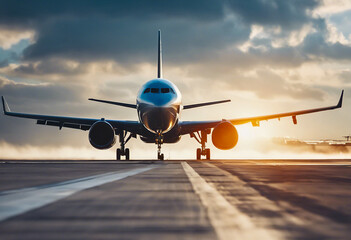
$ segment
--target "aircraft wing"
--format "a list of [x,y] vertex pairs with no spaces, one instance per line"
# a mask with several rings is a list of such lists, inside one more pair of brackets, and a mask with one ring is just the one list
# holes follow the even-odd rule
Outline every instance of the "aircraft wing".
[[125,107],[132,108],[136,109],[137,106],[135,104],[131,104],[119,102],[111,101],[104,100],[92,98],[89,98],[88,100],[104,103],[116,105]]
[[183,108],[184,110],[194,108],[206,106],[211,105],[223,103],[229,102],[232,100],[220,100],[222,101],[217,101],[202,103],[188,105],[184,105]]
[[[46,115],[32,114],[12,112],[9,107],[4,97],[2,97],[3,110],[5,115],[22,118],[25,118],[37,120],[37,124],[41,125],[56,126],[60,128],[65,127],[69,128],[85,130],[89,130],[92,125],[97,121],[102,120],[100,119],[80,118],[72,117],[58,116]],[[115,128],[138,134],[142,131],[142,125],[137,121],[108,120],[104,120],[111,124]]]
[[215,127],[218,124],[223,121],[229,121],[234,125],[238,125],[247,123],[251,122],[253,126],[259,126],[260,121],[274,119],[279,119],[285,117],[292,117],[294,124],[297,124],[296,116],[306,114],[317,112],[325,111],[334,109],[341,108],[343,99],[344,90],[343,89],[340,98],[337,104],[332,106],[317,108],[297,111],[281,113],[268,115],[259,116],[244,118],[230,119],[226,119],[214,121],[184,121],[179,123],[181,130],[181,135],[187,134]]

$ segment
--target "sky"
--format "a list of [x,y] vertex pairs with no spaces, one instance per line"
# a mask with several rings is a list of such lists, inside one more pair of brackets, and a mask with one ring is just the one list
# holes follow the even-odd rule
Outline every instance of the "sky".
[[[228,158],[281,157],[281,152],[268,144],[272,137],[290,137],[302,139],[313,139],[338,138],[351,133],[351,0],[258,0],[128,1],[86,0],[54,1],[38,0],[34,1],[0,0],[0,95],[4,95],[13,111],[31,113],[127,120],[137,120],[136,110],[87,101],[91,97],[131,103],[135,103],[136,95],[143,83],[156,77],[157,45],[157,30],[161,28],[163,47],[163,73],[165,78],[175,83],[183,94],[183,105],[231,98],[232,103],[189,110],[182,112],[182,120],[213,120],[255,116],[332,105],[336,104],[342,89],[346,89],[343,109],[298,117],[298,125],[293,125],[291,118],[262,122],[258,129],[248,125],[237,126],[240,141],[234,149],[227,151],[218,150],[209,142],[213,158]],[[34,120],[10,118],[0,114],[0,158],[50,158],[101,159],[114,158],[117,145],[109,150],[97,150],[89,145],[88,132],[36,125]],[[198,142],[185,135],[179,143],[163,146],[165,158],[194,158]],[[156,158],[156,145],[143,143],[140,139],[132,139],[128,144],[132,158]]]

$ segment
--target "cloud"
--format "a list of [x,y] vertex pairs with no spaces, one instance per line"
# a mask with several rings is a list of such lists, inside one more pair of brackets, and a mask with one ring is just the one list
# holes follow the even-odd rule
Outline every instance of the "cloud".
[[351,2],[348,0],[321,0],[321,4],[313,11],[313,14],[319,16],[326,16],[344,12],[350,10],[351,8]]
[[0,76],[0,95],[5,95],[11,96],[11,99],[16,100],[16,98],[20,97],[21,101],[26,101],[34,98],[40,101],[45,101],[48,99],[55,101],[59,99],[63,99],[67,102],[77,100],[80,92],[72,92],[71,88],[67,88],[62,85],[41,84],[37,84],[19,83]]
[[29,30],[26,31],[21,29],[22,30],[14,29],[10,29],[2,27],[2,29],[0,26],[0,47],[6,50],[7,49],[11,48],[11,47],[19,42],[23,39],[32,39],[34,35],[34,32]]
[[339,73],[338,77],[343,81],[346,83],[351,83],[351,70],[347,70],[345,71],[341,71],[343,72]]
[[14,73],[24,76],[28,76],[47,75],[60,73],[60,75],[68,75],[72,76],[81,74],[86,73],[89,69],[88,70],[89,65],[81,63],[76,61],[72,61],[64,59],[51,58],[44,61],[32,62],[26,63],[19,65],[13,69]]
[[[63,113],[67,109],[66,115],[70,113],[73,107],[67,107],[70,103],[73,105],[77,104],[77,100],[69,100],[76,96],[69,93],[72,90],[65,91],[62,88],[54,86],[31,85],[21,84],[15,84],[11,81],[4,81],[0,78],[0,95],[5,96],[9,104],[12,111],[43,114],[47,114],[58,115],[58,113]],[[57,128],[43,127],[41,128],[37,125],[35,120],[20,119],[6,116],[1,113],[0,118],[0,141],[5,141],[14,145],[20,146],[28,143],[39,146],[52,146],[59,145],[64,146],[66,145],[77,146],[84,144],[78,141],[77,132],[69,135],[60,134]],[[57,107],[61,105],[61,108]]]
[[190,61],[199,59],[206,55],[208,55],[219,47],[223,49],[230,44],[240,43],[246,40],[250,34],[250,30],[249,26],[241,24],[234,19],[206,24],[195,22],[191,24],[183,20],[165,20],[160,23],[157,21],[146,21],[141,23],[133,19],[116,20],[96,18],[82,18],[78,19],[64,19],[51,24],[46,25],[40,28],[35,43],[28,47],[24,52],[24,60],[36,60],[46,58],[55,57],[71,59],[75,59],[81,61],[91,61],[112,59],[118,63],[137,64],[143,62],[155,62],[156,58],[157,38],[156,33],[158,28],[163,29],[164,52],[169,61]]
[[285,29],[287,28],[292,29],[299,28],[306,23],[311,21],[310,11],[318,7],[320,2],[316,0],[293,0],[289,1],[271,0],[266,1],[262,0],[240,1],[242,0],[228,0],[227,3],[231,10],[241,16],[243,20],[250,24],[269,25],[276,26],[280,26]]
[[259,0],[251,0],[247,1],[233,0],[222,1],[214,0],[195,0],[190,2],[185,0],[173,1],[142,0],[137,3],[126,1],[113,1],[103,0],[99,1],[89,0],[75,0],[73,1],[65,0],[58,2],[48,2],[44,0],[30,1],[25,2],[18,0],[4,0],[0,2],[3,7],[0,11],[0,23],[18,26],[34,26],[39,25],[45,20],[53,20],[64,17],[68,18],[77,17],[97,17],[120,19],[127,17],[145,21],[151,20],[172,19],[182,19],[206,22],[223,19],[229,10],[239,15],[246,21],[250,23],[259,23],[265,25],[280,25],[286,27],[293,26],[308,21],[309,17],[308,12],[318,7],[320,2],[316,0],[299,0],[287,1],[271,0],[267,1]]
[[24,51],[24,60],[38,60],[44,58],[64,58],[82,61],[87,60],[112,59],[118,62],[138,63],[155,61],[155,50],[150,46],[155,46],[155,33],[158,28],[163,29],[165,34],[164,41],[167,45],[166,52],[170,55],[169,60],[179,62],[192,61],[208,57],[215,52],[246,41],[250,34],[252,23],[267,26],[280,26],[285,32],[298,28],[311,21],[308,12],[318,6],[318,0],[309,0],[279,1],[275,0],[265,1],[260,0],[242,1],[222,1],[208,0],[202,1],[138,1],[137,8],[133,2],[103,1],[64,1],[49,3],[45,1],[26,2],[6,1],[5,7],[0,10],[0,25],[15,26],[20,29],[26,28],[35,29],[35,42]]
[[[256,0],[246,1],[208,1],[176,2],[140,1],[138,9],[131,2],[103,1],[67,1],[51,3],[44,1],[36,1],[23,8],[18,9],[15,1],[7,2],[6,11],[0,10],[0,24],[6,24],[24,28],[31,28],[36,33],[32,43],[23,51],[22,63],[14,71],[20,75],[42,76],[50,74],[75,75],[89,72],[89,63],[94,62],[113,61],[125,69],[145,63],[156,63],[156,32],[159,27],[163,30],[163,35],[165,62],[170,65],[184,65],[195,62],[207,61],[215,57],[218,62],[230,59],[232,65],[248,67],[262,64],[279,67],[298,67],[306,62],[327,59],[350,60],[350,47],[338,42],[328,43],[326,35],[328,30],[323,19],[313,18],[310,13],[319,6],[320,2],[315,0],[299,1]],[[251,38],[253,24],[265,27],[264,31],[269,34],[264,38],[258,36]],[[241,45],[250,42],[246,52],[237,50]],[[0,64],[5,67],[10,63],[9,58],[5,57]],[[292,43],[294,45],[284,45],[284,41]],[[296,39],[286,41],[287,37]]]
[[181,16],[182,18],[207,21],[223,17],[222,1],[206,0],[195,0],[190,2],[185,0],[180,0],[176,2],[172,1],[142,0],[137,3],[128,1],[115,1],[103,0],[99,1],[89,0],[63,0],[59,2],[48,2],[44,0],[30,1],[23,2],[19,0],[4,0],[0,2],[3,7],[0,9],[0,22],[4,24],[20,26],[31,26],[40,24],[44,20],[51,20],[56,18],[65,17],[69,18],[74,17],[93,17],[97,16],[113,18],[117,18],[132,17],[140,20],[153,19],[175,18]]
[[286,74],[279,74],[267,68],[259,68],[256,70],[250,71],[230,70],[229,68],[223,71],[218,72],[216,78],[220,79],[221,84],[216,81],[209,80],[208,75],[205,69],[200,68],[193,74],[201,78],[201,83],[208,82],[207,86],[211,86],[211,89],[217,92],[225,90],[228,91],[245,91],[254,93],[259,99],[268,99],[272,100],[277,99],[292,99],[296,100],[305,99],[312,99],[320,101],[324,100],[326,93],[318,87],[313,86],[303,83],[303,81],[291,81],[291,77]]

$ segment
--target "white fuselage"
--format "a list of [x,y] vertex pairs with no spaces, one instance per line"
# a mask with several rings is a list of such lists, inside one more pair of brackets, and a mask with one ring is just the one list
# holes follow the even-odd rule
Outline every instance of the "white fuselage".
[[149,81],[144,84],[139,91],[137,98],[137,108],[138,116],[140,121],[147,130],[153,133],[159,133],[161,134],[166,133],[172,129],[177,123],[179,119],[182,108],[181,101],[181,94],[177,87],[171,82],[165,79],[158,78]]

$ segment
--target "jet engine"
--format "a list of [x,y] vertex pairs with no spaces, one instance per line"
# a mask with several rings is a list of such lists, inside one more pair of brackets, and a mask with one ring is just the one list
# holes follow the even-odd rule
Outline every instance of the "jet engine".
[[215,147],[222,150],[228,150],[232,148],[237,145],[238,139],[238,133],[234,125],[227,121],[224,121],[220,123],[213,129],[212,134],[212,141]]
[[111,124],[105,121],[101,120],[94,123],[91,127],[89,131],[89,138],[90,144],[94,147],[98,149],[106,149],[110,148],[115,144],[116,140],[115,136],[115,132]]

